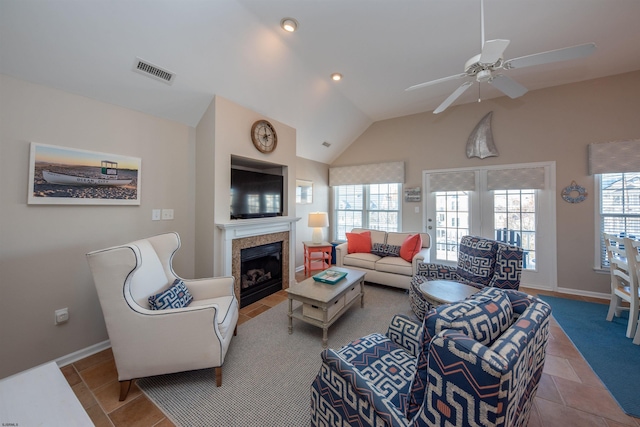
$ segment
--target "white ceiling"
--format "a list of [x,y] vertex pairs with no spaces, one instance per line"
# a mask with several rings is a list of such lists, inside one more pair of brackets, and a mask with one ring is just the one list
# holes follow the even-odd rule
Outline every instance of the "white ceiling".
[[[415,84],[463,72],[464,63],[481,50],[480,0],[0,0],[0,73],[195,126],[216,94],[297,129],[297,155],[329,164],[374,121],[433,110],[462,82],[453,81],[411,92],[403,90]],[[532,90],[640,69],[640,0],[485,0],[485,40],[500,38],[511,40],[504,59],[595,41],[596,54],[582,59],[507,71],[508,75]],[[136,56],[178,74],[171,86],[131,72]],[[278,27],[282,17],[293,17],[301,23],[298,32],[289,35]],[[454,114],[456,105],[477,101],[478,89],[468,91],[442,114]],[[484,83],[480,95],[485,99],[503,95]],[[336,84],[328,78],[332,72],[341,72],[345,78]],[[332,144],[330,148],[322,147],[324,140]],[[527,94],[515,102],[526,102]]]

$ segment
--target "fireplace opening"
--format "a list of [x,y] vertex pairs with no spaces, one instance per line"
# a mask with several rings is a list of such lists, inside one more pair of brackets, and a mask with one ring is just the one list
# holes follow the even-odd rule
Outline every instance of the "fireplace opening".
[[244,249],[240,250],[241,262],[240,303],[241,308],[246,306],[276,292],[282,289],[282,241]]

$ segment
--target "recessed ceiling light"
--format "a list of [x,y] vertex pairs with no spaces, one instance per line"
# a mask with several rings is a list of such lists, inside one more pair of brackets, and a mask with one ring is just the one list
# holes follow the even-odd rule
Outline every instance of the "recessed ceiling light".
[[294,32],[296,31],[298,27],[298,23],[295,19],[291,18],[283,18],[280,24],[283,29],[288,32]]
[[335,81],[340,81],[342,78],[343,77],[342,74],[338,73],[334,73],[331,75],[331,79]]

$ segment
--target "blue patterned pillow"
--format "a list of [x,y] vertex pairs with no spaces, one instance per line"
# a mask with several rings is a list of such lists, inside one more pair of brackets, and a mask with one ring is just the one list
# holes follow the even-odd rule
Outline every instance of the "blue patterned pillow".
[[423,401],[428,378],[428,365],[429,347],[432,339],[442,331],[448,329],[458,331],[486,346],[490,346],[495,341],[511,326],[514,316],[510,298],[503,289],[487,287],[467,299],[457,303],[444,304],[428,312],[424,318],[422,343],[423,347],[416,365],[416,371],[408,398],[406,417],[411,420],[417,413]]
[[371,253],[381,257],[400,257],[400,252],[401,246],[395,245],[390,245],[382,243],[374,243],[372,246]]
[[172,308],[180,308],[188,306],[193,301],[193,297],[189,292],[182,280],[176,279],[170,288],[161,293],[149,297],[148,299],[151,310],[158,310]]

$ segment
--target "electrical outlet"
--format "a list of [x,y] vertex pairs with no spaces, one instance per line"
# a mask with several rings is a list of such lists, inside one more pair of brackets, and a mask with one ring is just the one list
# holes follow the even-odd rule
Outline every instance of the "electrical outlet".
[[161,220],[161,209],[153,209],[152,212],[152,220],[154,221]]
[[161,212],[162,220],[173,220],[174,218],[174,210],[172,209],[162,209],[162,214]]
[[55,317],[55,323],[53,324],[58,325],[67,322],[69,319],[69,315],[68,308],[62,308],[64,309],[59,309],[54,311]]

